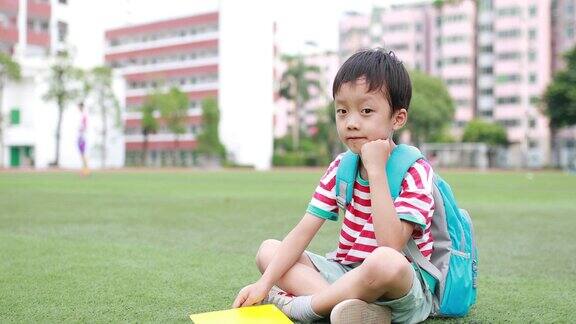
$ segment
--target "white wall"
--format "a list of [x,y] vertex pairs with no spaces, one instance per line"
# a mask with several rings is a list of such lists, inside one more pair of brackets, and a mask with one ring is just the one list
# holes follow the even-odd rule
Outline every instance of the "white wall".
[[242,1],[232,0],[220,0],[220,53],[219,76],[220,80],[219,105],[221,113],[220,132],[221,139],[236,163],[246,165],[253,165],[259,170],[265,170],[270,168],[271,162],[273,139],[272,132],[273,106],[273,24],[271,12],[271,3],[253,0]]

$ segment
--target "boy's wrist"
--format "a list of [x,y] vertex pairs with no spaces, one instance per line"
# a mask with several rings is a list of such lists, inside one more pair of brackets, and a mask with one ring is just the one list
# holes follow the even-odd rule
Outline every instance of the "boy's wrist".
[[367,170],[368,177],[370,182],[373,180],[380,178],[382,178],[386,179],[387,177],[386,171],[385,168],[383,168],[379,169]]

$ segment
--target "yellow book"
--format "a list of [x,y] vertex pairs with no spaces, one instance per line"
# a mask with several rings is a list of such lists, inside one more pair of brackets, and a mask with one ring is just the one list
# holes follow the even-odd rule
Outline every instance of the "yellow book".
[[275,306],[271,304],[262,305],[238,308],[234,309],[196,314],[190,315],[191,320],[196,324],[267,324],[271,323],[276,324],[289,324],[293,323],[290,319]]

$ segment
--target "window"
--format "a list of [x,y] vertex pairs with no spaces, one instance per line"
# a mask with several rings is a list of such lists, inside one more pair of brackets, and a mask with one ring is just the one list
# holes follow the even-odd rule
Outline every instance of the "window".
[[497,58],[500,60],[513,60],[520,59],[521,55],[520,52],[502,52],[497,54]]
[[480,3],[480,10],[482,10],[489,11],[493,9],[493,0],[481,0]]
[[493,72],[493,68],[492,66],[489,66],[485,67],[481,67],[480,69],[480,73],[482,74],[486,74],[491,75]]
[[520,102],[520,98],[517,96],[512,96],[508,97],[498,97],[497,99],[497,103],[501,105],[516,104],[517,104]]
[[536,38],[536,30],[532,28],[532,29],[529,30],[529,39],[531,40],[535,40]]
[[532,62],[536,61],[536,52],[534,50],[530,50],[528,54],[529,61]]
[[491,45],[485,45],[480,47],[480,52],[483,53],[493,53],[493,46]]
[[537,96],[531,96],[530,99],[530,104],[533,105],[538,105],[540,101],[539,97]]
[[480,112],[481,116],[486,118],[490,118],[493,117],[493,110],[483,110],[481,111]]
[[530,73],[529,77],[529,81],[531,84],[535,84],[537,81],[537,75],[534,73]]
[[445,80],[446,84],[451,85],[466,85],[470,83],[470,80],[465,78],[450,78]]
[[535,119],[531,117],[529,120],[529,127],[533,129],[536,128],[536,119]]
[[19,125],[20,123],[20,109],[18,108],[13,108],[10,112],[10,124],[13,125]]
[[516,127],[520,125],[520,121],[517,119],[505,119],[501,120],[496,121],[503,126],[507,128],[514,127]]
[[480,95],[493,95],[493,88],[486,88],[484,89],[480,89]]
[[499,38],[515,38],[520,36],[521,34],[521,33],[520,29],[507,29],[509,30],[504,30],[498,31],[497,35],[498,35]]
[[493,30],[493,25],[491,24],[482,24],[484,25],[480,25],[479,30],[481,32],[492,32]]
[[502,17],[507,16],[518,16],[520,13],[520,8],[518,7],[507,7],[503,8],[499,8],[497,12],[498,16]]
[[60,21],[59,20],[57,24],[58,34],[58,41],[61,42],[65,42],[67,41],[68,31],[68,24],[64,22]]
[[67,0],[59,0],[59,3],[62,4],[67,4]]
[[449,57],[444,60],[444,62],[446,65],[450,65],[464,64],[469,62],[469,58],[467,57]]
[[466,38],[464,35],[452,35],[454,36],[449,36],[444,38],[443,41],[445,43],[454,43],[463,42],[467,39]]
[[531,5],[533,6],[530,6],[529,11],[530,17],[535,17],[537,14],[537,7],[535,5]]
[[521,78],[519,74],[505,74],[501,75],[498,75],[496,78],[496,82],[499,83],[509,83],[518,82],[522,79]]

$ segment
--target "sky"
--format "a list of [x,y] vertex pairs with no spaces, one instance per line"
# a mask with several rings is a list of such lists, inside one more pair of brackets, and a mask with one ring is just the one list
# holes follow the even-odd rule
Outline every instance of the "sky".
[[[70,41],[76,49],[77,55],[77,64],[85,68],[102,64],[104,49],[104,31],[112,28],[134,24],[192,15],[199,13],[218,10],[220,0],[100,0],[96,1],[78,0],[69,1],[70,17]],[[276,36],[280,52],[295,54],[313,51],[338,50],[338,21],[345,12],[352,11],[367,13],[371,11],[372,6],[384,6],[393,2],[397,3],[418,2],[419,0],[264,0],[272,2],[272,15],[277,24],[277,32]],[[252,4],[258,3],[258,0],[245,1]],[[306,45],[312,42],[317,46]],[[255,9],[255,15],[259,10]]]

